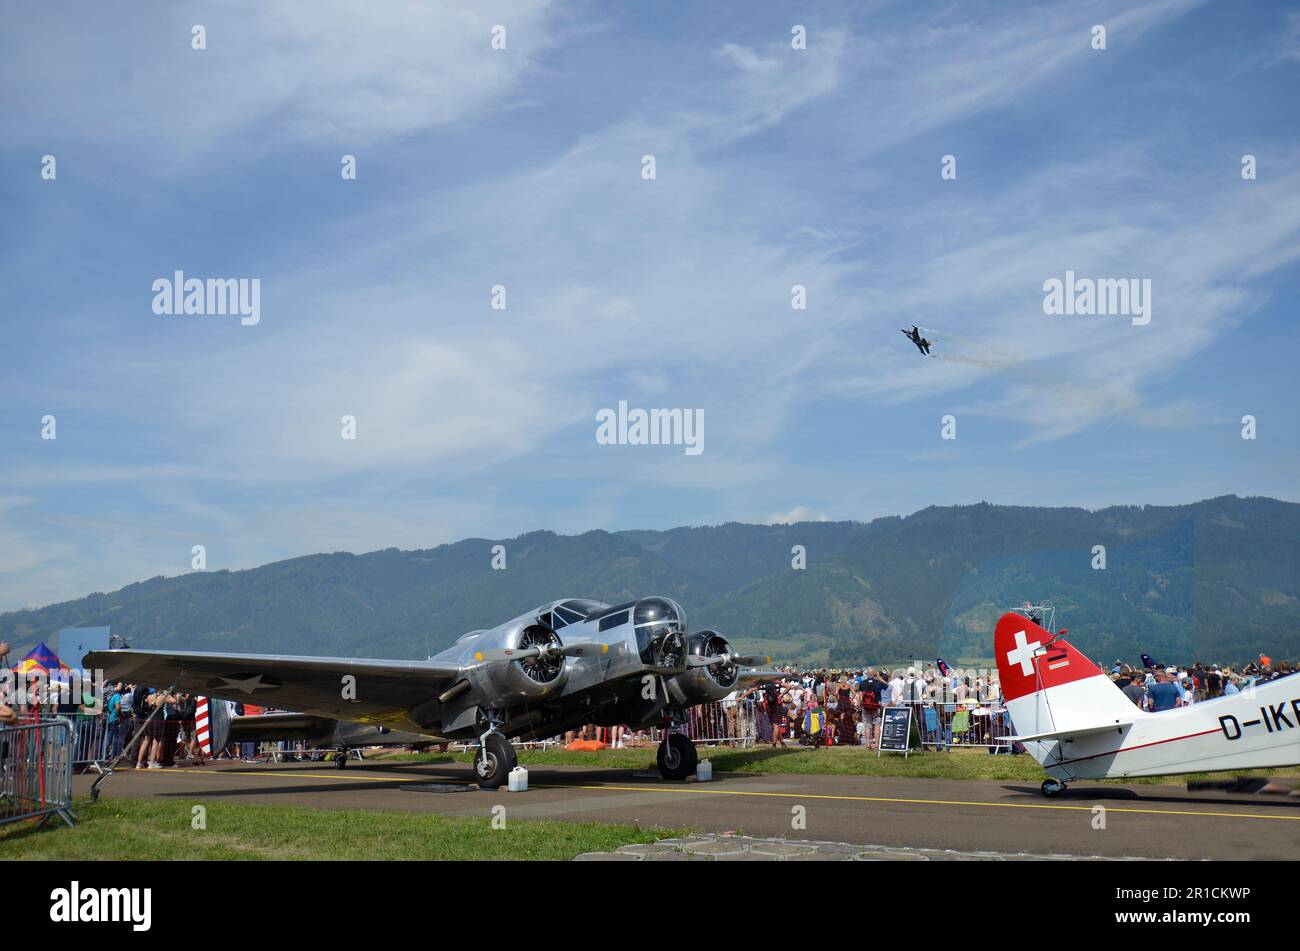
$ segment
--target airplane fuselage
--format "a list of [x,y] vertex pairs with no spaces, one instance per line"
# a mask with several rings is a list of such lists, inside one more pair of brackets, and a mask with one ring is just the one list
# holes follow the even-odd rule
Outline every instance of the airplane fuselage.
[[1228,770],[1278,767],[1300,764],[1300,676],[1290,676],[1250,687],[1243,692],[1157,713],[1145,713],[1134,707],[1132,719],[1118,723],[1113,730],[1057,740],[1024,744],[1054,778],[1062,780],[1137,777]]
[[[618,605],[573,599],[551,602],[490,629],[469,633],[430,660],[463,666],[469,690],[450,702],[414,712],[420,722],[411,724],[426,735],[449,740],[475,739],[483,732],[482,713],[488,707],[502,717],[501,731],[513,738],[527,739],[554,735],[584,723],[644,725],[660,720],[667,705],[685,706],[724,696],[731,688],[724,671],[680,670],[688,652],[699,653],[709,637],[721,639],[714,631],[686,633],[681,606],[666,598],[644,598]],[[563,645],[584,645],[581,655],[565,657],[558,673],[546,680],[533,673],[528,661],[490,664],[488,651],[513,651],[537,636],[539,628],[550,629]]]

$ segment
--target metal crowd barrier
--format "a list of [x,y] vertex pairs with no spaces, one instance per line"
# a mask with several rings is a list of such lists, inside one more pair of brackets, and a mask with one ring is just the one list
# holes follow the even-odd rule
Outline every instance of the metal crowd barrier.
[[72,771],[75,739],[72,723],[64,718],[35,723],[0,728],[0,824],[39,818],[42,824],[56,814],[72,827],[76,819],[72,811]]
[[[978,704],[960,704],[955,702],[925,701],[914,705],[913,719],[922,746],[938,748],[986,748],[993,752],[1010,752],[1009,737],[1015,734],[1005,708],[985,702]],[[754,699],[719,701],[689,708],[683,731],[696,744],[748,746],[771,741],[771,732],[767,712]],[[104,734],[102,717],[78,723],[76,763],[95,767],[105,758],[108,739]],[[257,752],[277,762],[290,755],[319,755],[330,751],[310,748],[304,743],[295,741],[281,744],[261,744]],[[839,739],[838,744],[874,748],[879,708],[869,711],[871,718],[863,744],[854,730],[852,744]],[[514,744],[520,748],[563,748],[563,736]],[[665,731],[652,726],[641,734],[648,744],[658,744]],[[463,752],[477,748],[474,742],[449,743],[449,750]],[[863,719],[863,711],[854,707],[849,719],[854,727]],[[607,740],[609,728],[598,728],[596,736]],[[828,720],[837,719],[837,709],[826,708]],[[788,728],[784,739],[794,738]]]
[[102,764],[110,758],[110,730],[106,715],[89,717],[79,717],[73,722],[74,738],[74,749],[73,766],[81,768],[93,768],[99,772],[103,772]]
[[[268,763],[278,764],[294,760],[312,762],[326,762],[335,754],[343,751],[343,747],[323,747],[309,746],[306,741],[279,741],[259,744],[258,756],[265,758]],[[363,749],[351,746],[347,751],[349,760],[364,761]]]
[[[1005,708],[987,703],[973,704],[927,701],[914,705],[914,721],[921,743],[926,747],[961,748],[982,748],[997,752],[1010,752],[1009,737],[1015,734]],[[683,732],[696,744],[749,746],[771,740],[771,731],[765,710],[753,699],[728,702],[722,701],[699,705],[688,710]],[[855,731],[852,744],[839,740],[840,745],[874,747],[879,708],[874,709],[863,744]],[[523,747],[563,746],[562,737],[516,745]],[[656,744],[662,739],[664,731],[656,726],[644,731],[646,742]],[[854,727],[863,719],[863,712],[855,707],[849,718]],[[837,709],[827,708],[827,719],[836,719]],[[474,743],[455,745],[470,750]],[[784,739],[795,738],[788,728]]]
[[[955,702],[925,701],[914,705],[914,720],[920,741],[926,746],[949,748],[986,748],[993,752],[1010,752],[1010,737],[1015,733],[1004,707],[988,703],[960,704]],[[737,704],[736,729],[729,728],[720,734],[709,728],[718,721],[718,714],[707,708],[714,707],[722,708],[723,704],[709,704],[694,709],[700,712],[688,719],[686,734],[698,743],[738,742],[742,745],[771,741],[771,728],[767,720],[767,712],[750,699]],[[854,708],[848,718],[855,730],[851,744],[837,736],[840,745],[874,747],[879,707],[865,711],[868,724],[864,742],[859,744],[855,726],[864,719],[864,710]],[[839,721],[837,708],[825,707],[827,721]],[[785,739],[793,738],[787,724]],[[804,711],[802,707],[797,714],[801,723]],[[802,735],[802,726],[793,735]]]
[[[684,732],[694,742],[708,745],[731,744],[743,747],[753,745],[758,739],[757,717],[760,713],[756,702],[751,699],[732,701],[717,701],[689,708]],[[661,737],[662,730],[651,730],[652,738],[657,742]]]
[[980,747],[995,752],[1001,751],[1010,752],[1010,737],[1015,734],[1005,708],[995,706],[932,702],[917,705],[914,715],[923,746],[942,748]]

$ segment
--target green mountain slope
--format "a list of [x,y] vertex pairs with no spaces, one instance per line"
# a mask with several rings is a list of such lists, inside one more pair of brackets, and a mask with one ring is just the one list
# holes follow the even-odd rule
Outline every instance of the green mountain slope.
[[[926,509],[903,519],[767,526],[741,524],[567,536],[538,531],[506,541],[507,570],[491,569],[491,539],[470,539],[428,550],[310,555],[242,571],[213,571],[152,580],[44,608],[0,615],[0,638],[27,645],[63,627],[107,624],[137,647],[418,658],[446,646],[465,631],[493,625],[553,597],[594,597],[610,602],[642,594],[663,593],[684,603],[692,627],[717,627],[741,642],[751,638],[789,659],[849,664],[917,658],[987,658],[993,621],[1007,608],[1028,598],[1053,600],[1077,644],[1101,662],[1144,652],[1180,660],[1243,661],[1265,652],[1277,657],[1300,655],[1300,505],[1259,498],[1223,497],[1180,507],[1125,506],[1096,511],[980,505]],[[1094,545],[1106,546],[1106,570],[1092,569]],[[794,545],[806,550],[807,568],[792,568]]]

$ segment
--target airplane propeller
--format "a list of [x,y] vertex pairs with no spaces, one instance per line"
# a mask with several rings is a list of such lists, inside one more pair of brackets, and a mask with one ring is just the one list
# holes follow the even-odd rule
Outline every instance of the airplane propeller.
[[477,651],[474,655],[474,659],[480,662],[511,661],[550,656],[571,657],[583,656],[587,654],[607,653],[610,645],[601,643],[578,643],[566,645],[543,644],[525,648],[499,648]]
[[754,667],[770,665],[773,659],[769,656],[753,655],[735,655],[728,653],[709,656],[692,655],[687,658],[687,667],[704,667],[729,664],[733,664],[744,667]]

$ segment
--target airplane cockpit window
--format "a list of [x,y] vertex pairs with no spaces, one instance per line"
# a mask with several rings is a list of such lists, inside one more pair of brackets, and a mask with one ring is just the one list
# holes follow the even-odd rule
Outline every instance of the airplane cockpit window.
[[599,621],[599,631],[603,632],[627,623],[629,615],[628,611],[624,611],[613,614],[607,615]]
[[584,616],[562,605],[555,608],[552,612],[557,621],[561,622],[553,626],[557,629],[567,624],[578,623],[586,619]]
[[583,620],[589,618],[593,613],[604,610],[610,606],[598,601],[585,599],[571,599],[561,603],[560,607],[580,615]]

